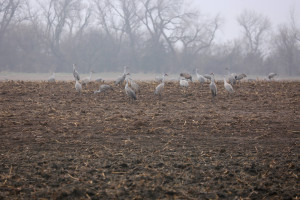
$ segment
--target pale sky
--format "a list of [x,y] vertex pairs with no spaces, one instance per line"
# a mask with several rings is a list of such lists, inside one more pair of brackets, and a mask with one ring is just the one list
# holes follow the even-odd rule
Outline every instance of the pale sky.
[[233,39],[238,37],[242,32],[236,20],[237,16],[245,10],[253,10],[268,17],[271,21],[273,29],[276,29],[278,25],[284,23],[288,23],[290,19],[290,9],[294,7],[296,16],[295,18],[299,28],[300,24],[300,0],[193,0],[194,5],[198,7],[202,14],[207,14],[211,16],[218,14],[224,19],[224,23],[221,31],[218,35],[217,41],[224,41]]

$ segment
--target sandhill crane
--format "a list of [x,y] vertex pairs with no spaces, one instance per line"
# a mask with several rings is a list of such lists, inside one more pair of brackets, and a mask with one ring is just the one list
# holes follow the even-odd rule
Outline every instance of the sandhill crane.
[[135,92],[128,86],[128,80],[126,80],[125,91],[126,94],[130,99],[135,100],[137,99],[136,96]]
[[211,75],[207,74],[206,74],[202,76],[208,80],[211,80]]
[[75,79],[76,82],[76,80],[79,81],[80,80],[80,76],[77,70],[76,69],[77,66],[75,65],[77,64],[73,64],[73,75]]
[[211,91],[213,99],[217,94],[217,87],[215,83],[214,74],[215,73],[211,73],[212,77],[211,75],[211,82],[209,86],[209,87]]
[[124,66],[124,70],[123,75],[117,78],[115,82],[115,85],[120,85],[125,81],[126,75],[128,75],[127,71],[128,67],[126,66]]
[[179,83],[181,87],[186,87],[186,89],[189,85],[188,81],[184,78],[180,78],[180,79]]
[[190,74],[186,73],[180,73],[180,77],[184,77],[187,81],[188,80],[192,81],[192,76]]
[[129,81],[129,82],[133,90],[137,93],[140,91],[139,85],[131,78],[130,77],[126,79]]
[[116,85],[120,85],[125,81],[126,75],[127,74],[123,74],[122,76],[116,79],[115,84]]
[[91,82],[92,75],[94,72],[95,71],[91,71],[89,77],[87,77],[83,79],[82,80],[82,84],[85,85],[89,83],[90,82]]
[[162,77],[159,76],[155,77],[155,81],[161,83],[163,80],[164,75],[160,76]]
[[199,74],[198,73],[198,69],[196,69],[196,74],[197,78],[200,83],[204,83],[205,81],[205,77]]
[[240,74],[235,77],[235,78],[237,81],[241,80],[246,77],[247,77],[246,74]]
[[48,82],[55,82],[55,73],[53,72],[51,76],[48,78]]
[[228,68],[224,68],[227,70],[228,74],[228,79],[229,81],[233,86],[236,82],[236,73],[230,73],[230,69]]
[[224,75],[224,86],[227,92],[228,90],[229,93],[233,93],[234,91],[232,85],[231,86],[228,82],[227,84],[226,78]]
[[269,81],[270,80],[274,79],[275,76],[277,76],[277,73],[272,73],[274,72],[270,73],[268,76]]
[[162,77],[162,83],[159,84],[156,88],[154,93],[155,95],[159,95],[160,98],[161,96],[161,94],[164,88],[165,80],[165,76],[168,76],[168,74],[164,74]]
[[101,85],[100,84],[99,90],[95,91],[94,90],[94,94],[103,92],[109,90],[113,90],[112,86],[105,84]]
[[76,80],[75,87],[76,91],[78,91],[81,95],[82,87],[78,80]]
[[94,82],[102,82],[103,84],[104,80],[102,78],[98,78],[94,80],[96,81]]

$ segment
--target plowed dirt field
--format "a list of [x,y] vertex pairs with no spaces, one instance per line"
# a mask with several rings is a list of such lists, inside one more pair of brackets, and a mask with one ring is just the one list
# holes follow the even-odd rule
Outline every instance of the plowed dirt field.
[[191,83],[189,88],[185,92],[176,82],[167,82],[161,101],[154,95],[154,90],[157,84],[153,82],[139,82],[141,90],[137,95],[137,101],[129,101],[124,92],[124,87],[114,86],[114,90],[94,95],[93,91],[98,89],[99,84],[91,83],[85,87],[82,96],[75,92],[74,82],[60,82],[54,83],[38,82],[9,81],[0,83],[0,199],[185,199],[299,199],[300,153],[299,141],[300,137],[300,82],[243,82],[235,86],[235,93],[229,96],[224,90],[223,82],[217,82],[218,94],[213,102],[208,84]]

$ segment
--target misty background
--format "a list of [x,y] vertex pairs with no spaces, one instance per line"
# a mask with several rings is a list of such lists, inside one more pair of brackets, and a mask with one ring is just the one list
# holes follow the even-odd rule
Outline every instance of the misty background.
[[[257,75],[265,75],[272,71],[287,76],[300,76],[300,28],[295,7],[290,7],[285,22],[278,24],[273,24],[272,19],[263,13],[251,8],[238,10],[239,14],[229,21],[222,15],[222,11],[209,13],[205,9],[213,4],[206,1],[178,0],[1,0],[0,5],[0,72],[15,72],[46,73],[50,72],[65,73],[71,72],[73,63],[77,64],[79,73],[87,73],[92,70],[98,73],[103,72],[122,72],[125,65],[130,67],[130,71],[136,73],[173,73],[184,72],[193,73],[196,67],[201,74],[213,72],[224,75],[226,66],[233,72]],[[231,34],[226,25],[236,23],[238,28]],[[271,10],[273,1],[268,1]]]

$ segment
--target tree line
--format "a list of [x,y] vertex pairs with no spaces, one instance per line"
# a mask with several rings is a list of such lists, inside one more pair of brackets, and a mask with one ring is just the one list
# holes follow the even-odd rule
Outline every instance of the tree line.
[[240,36],[230,41],[220,43],[216,43],[216,35],[220,33],[224,21],[220,15],[212,16],[203,15],[198,9],[190,8],[184,0],[27,0],[1,0],[0,5],[0,71],[27,72],[70,72],[75,62],[83,74],[92,70],[96,72],[105,72],[122,71],[123,66],[129,66],[131,72],[156,73],[163,73],[192,72],[197,67],[200,73],[208,73],[212,71],[216,73],[224,73],[224,68],[229,67],[231,71],[264,75],[271,71],[286,75],[300,75],[300,33],[296,23],[294,10],[290,10],[290,20],[285,24],[273,28],[269,18],[254,11],[244,10],[236,19],[241,29]]

